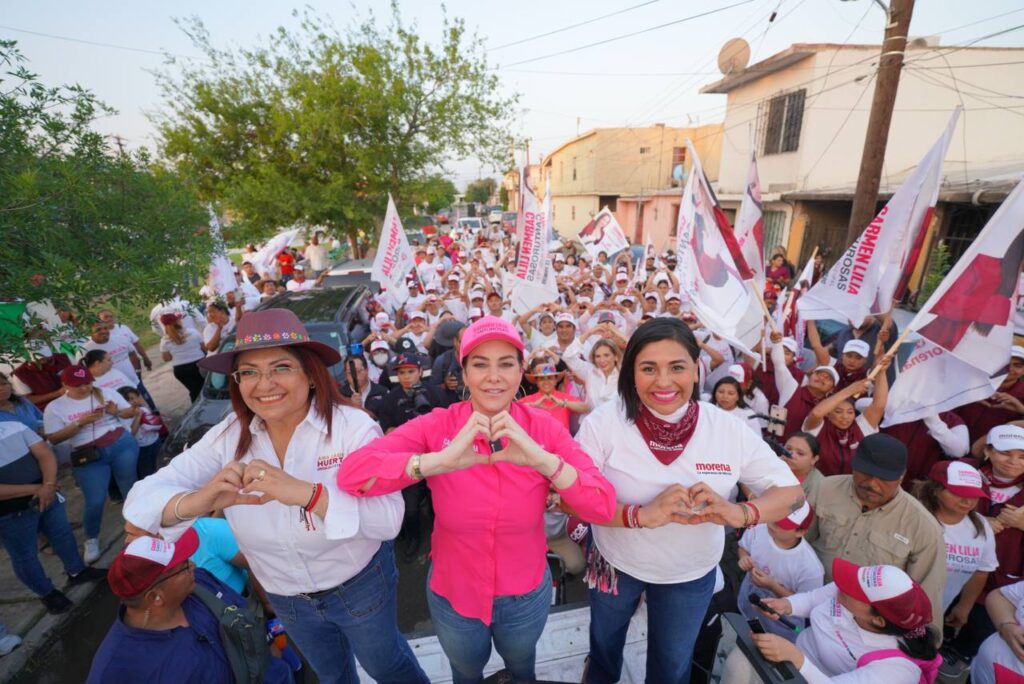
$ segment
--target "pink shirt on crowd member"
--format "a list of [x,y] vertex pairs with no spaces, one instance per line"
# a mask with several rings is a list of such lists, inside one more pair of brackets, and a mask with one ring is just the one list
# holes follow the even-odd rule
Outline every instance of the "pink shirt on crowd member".
[[[431,557],[434,566],[429,588],[449,601],[458,614],[491,624],[494,597],[525,594],[537,587],[545,570],[547,548],[543,516],[550,483],[537,471],[528,467],[498,461],[426,478],[432,493],[435,515]],[[409,458],[415,454],[441,451],[453,440],[472,414],[472,402],[464,401],[414,419],[389,434],[370,443],[347,456],[338,471],[338,487],[354,496],[371,496],[391,493],[416,482],[405,473]],[[610,521],[616,509],[616,491],[562,425],[544,411],[512,404],[509,411],[514,420],[545,450],[562,458],[579,472],[574,484],[559,491],[561,498],[585,520],[603,523]],[[478,437],[473,449],[479,454],[491,453],[487,441]],[[369,479],[375,480],[367,492],[360,491]]]

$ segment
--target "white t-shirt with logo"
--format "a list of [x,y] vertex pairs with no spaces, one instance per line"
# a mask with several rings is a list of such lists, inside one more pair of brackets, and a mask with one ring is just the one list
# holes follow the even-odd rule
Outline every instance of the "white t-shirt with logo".
[[[118,392],[107,389],[101,389],[102,401],[91,395],[84,399],[73,399],[66,394],[50,402],[44,410],[44,430],[48,435],[63,429],[78,419],[83,417],[98,409],[104,409],[107,401],[114,401],[119,411],[131,407]],[[75,448],[89,443],[118,428],[125,427],[118,416],[105,413],[102,419],[83,426],[69,440],[71,447]]]
[[1002,484],[997,481],[993,480],[990,486],[990,492],[991,500],[993,505],[999,505],[1004,504],[1012,499],[1019,494],[1022,489],[1022,485],[1010,485]]
[[994,534],[989,524],[983,516],[979,516],[984,528],[983,534],[979,536],[969,516],[965,516],[960,522],[953,525],[942,523],[946,550],[946,565],[947,573],[943,596],[943,611],[947,610],[959,594],[967,582],[976,571],[990,572],[999,568],[996,553]]
[[93,386],[116,392],[117,389],[126,386],[134,389],[137,387],[122,373],[115,368],[113,368],[102,376],[94,378]]
[[[824,569],[813,548],[807,541],[801,539],[795,547],[787,549],[778,546],[771,536],[766,522],[745,531],[739,542],[739,547],[747,551],[758,568],[794,593],[810,591],[823,587],[824,582]],[[756,609],[749,603],[747,596],[752,592],[767,597],[772,593],[753,585],[749,571],[744,577],[739,591],[738,605],[742,613],[749,618],[757,615]]]
[[[669,465],[662,464],[651,452],[635,424],[627,421],[621,399],[617,397],[599,406],[583,420],[576,439],[615,488],[619,503],[647,505],[672,484],[680,484],[689,488],[703,481],[722,497],[728,497],[738,482],[747,485],[756,497],[772,486],[797,486],[798,482],[784,462],[776,456],[767,444],[750,430],[739,428],[732,416],[709,404],[701,402],[698,422],[686,449]],[[692,525],[671,524],[652,529],[631,529],[594,526],[594,540],[603,556],[615,567],[642,581],[662,584],[692,581],[710,573],[721,559],[724,543],[724,527],[712,524]]]
[[114,367],[128,378],[134,386],[139,384],[139,378],[130,359],[130,354],[135,352],[133,344],[125,337],[121,335],[111,335],[109,340],[105,343],[98,343],[91,339],[82,346],[82,355],[89,351],[96,349],[104,350],[111,357]]

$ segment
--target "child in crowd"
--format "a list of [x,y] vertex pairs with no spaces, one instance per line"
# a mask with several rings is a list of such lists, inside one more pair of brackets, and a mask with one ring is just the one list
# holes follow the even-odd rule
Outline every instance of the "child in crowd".
[[[764,598],[784,598],[796,593],[808,592],[823,586],[824,569],[813,549],[803,538],[813,521],[813,509],[805,502],[802,507],[789,516],[777,522],[757,525],[744,533],[739,542],[739,566],[746,574],[740,587],[738,601],[740,612],[750,619],[761,615],[748,599],[751,594]],[[797,632],[775,621],[764,621],[769,630],[792,641],[796,640]]]
[[157,468],[156,462],[164,437],[169,433],[160,415],[151,411],[140,393],[135,388],[127,387],[122,387],[117,390],[130,405],[137,407],[138,411],[130,422],[130,429],[139,445],[139,454],[137,466],[137,477],[141,479],[155,472]]
[[946,549],[946,582],[943,595],[943,607],[948,638],[952,638],[953,632],[966,624],[971,611],[984,588],[990,573],[998,568],[994,534],[986,519],[975,511],[980,498],[989,499],[988,489],[983,482],[980,472],[966,463],[958,461],[941,461],[934,464],[927,480],[918,482],[913,493],[943,526]]
[[820,447],[816,437],[806,432],[797,432],[790,435],[785,444],[789,454],[784,460],[800,483],[808,500],[813,498],[812,493],[825,477],[815,468],[820,456]]
[[522,405],[541,409],[548,412],[569,431],[570,425],[570,418],[572,413],[585,413],[588,409],[588,404],[574,396],[556,389],[566,373],[558,371],[556,366],[550,358],[541,356],[534,359],[530,362],[527,372],[527,379],[538,386],[538,391],[524,397],[518,402]]

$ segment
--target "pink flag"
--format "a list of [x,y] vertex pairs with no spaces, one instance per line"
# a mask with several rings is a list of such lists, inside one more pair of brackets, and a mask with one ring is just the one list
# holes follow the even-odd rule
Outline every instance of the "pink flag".
[[890,393],[886,409],[886,425],[899,424],[985,398],[992,394],[1009,361],[1014,329],[1013,319],[1018,297],[1018,281],[1024,256],[1024,182],[1020,182],[1007,197],[979,235],[907,327],[921,336],[913,353],[903,365]]

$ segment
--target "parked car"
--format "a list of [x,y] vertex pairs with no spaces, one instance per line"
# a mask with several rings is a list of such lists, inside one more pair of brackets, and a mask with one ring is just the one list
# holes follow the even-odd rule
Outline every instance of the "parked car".
[[367,259],[346,260],[333,266],[329,271],[322,284],[326,287],[351,287],[364,284],[374,290],[375,286],[371,278],[372,267],[374,259],[366,258]]
[[500,209],[492,209],[488,214],[488,222],[492,224],[500,224],[502,220],[503,215],[503,211]]
[[466,218],[459,218],[457,225],[458,229],[463,230],[469,230],[476,233],[483,229],[483,223],[481,219],[477,217],[468,217]]
[[511,232],[515,231],[517,222],[517,212],[503,212],[501,219],[501,228],[507,232]]
[[[256,311],[272,308],[284,308],[293,311],[303,323],[314,340],[325,343],[346,355],[350,341],[361,341],[369,332],[369,323],[365,305],[372,292],[365,285],[351,287],[323,287],[301,292],[288,292],[280,294],[257,307]],[[160,463],[166,463],[200,439],[208,430],[226,417],[231,411],[227,376],[219,373],[208,373],[200,395],[165,441],[160,454]],[[329,369],[340,384],[344,380],[344,370],[340,363]],[[233,348],[235,341],[233,337],[220,344],[219,352]]]

